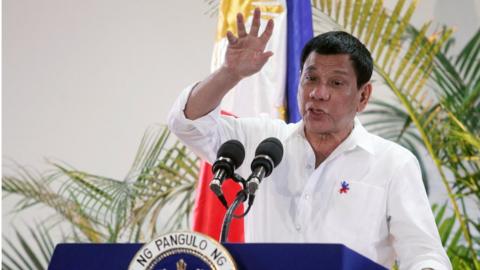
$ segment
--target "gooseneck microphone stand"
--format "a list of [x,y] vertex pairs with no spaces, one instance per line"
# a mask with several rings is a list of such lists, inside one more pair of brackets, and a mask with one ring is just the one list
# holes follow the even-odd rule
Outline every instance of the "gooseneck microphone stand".
[[[247,188],[247,181],[237,174],[235,174],[232,178],[234,181],[239,183],[242,185],[242,189],[238,192],[233,202],[227,209],[222,225],[220,241],[222,243],[227,242],[228,233],[229,231],[231,222],[233,218],[238,218],[238,219],[242,218],[249,212],[254,199],[254,195],[249,195]],[[248,206],[245,212],[238,216],[233,214],[237,208],[240,204],[247,200],[248,198]]]

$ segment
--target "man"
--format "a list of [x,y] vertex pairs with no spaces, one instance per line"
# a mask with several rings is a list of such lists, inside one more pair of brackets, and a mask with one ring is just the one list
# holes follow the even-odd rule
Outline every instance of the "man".
[[367,132],[356,117],[356,113],[363,111],[371,95],[372,87],[370,82],[373,66],[369,51],[354,37],[344,32],[329,32],[316,37],[307,43],[303,51],[301,76],[298,92],[302,121],[295,124],[286,124],[282,121],[262,118],[235,118],[219,115],[219,105],[224,95],[242,79],[259,71],[273,53],[264,51],[273,29],[273,21],[268,21],[264,32],[259,36],[260,12],[257,8],[254,13],[251,29],[247,34],[241,14],[237,16],[238,38],[230,32],[226,35],[229,43],[226,53],[224,65],[200,83],[185,90],[178,99],[169,116],[169,128],[200,156],[213,163],[219,145],[230,139],[237,139],[245,145],[247,159],[239,169],[240,174],[246,176],[251,172],[249,168],[256,146],[266,137],[277,137],[284,146],[284,159],[268,178],[264,179],[256,195],[256,201],[245,221],[245,238],[247,242],[299,242],[342,243],[386,267],[391,267],[396,259],[401,269],[451,269],[450,263],[441,244],[421,178],[418,162],[412,154],[402,147]]

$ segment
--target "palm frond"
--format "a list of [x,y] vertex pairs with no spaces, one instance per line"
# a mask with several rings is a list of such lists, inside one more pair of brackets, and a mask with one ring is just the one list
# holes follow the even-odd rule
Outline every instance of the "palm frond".
[[[199,170],[199,159],[184,146],[174,139],[170,139],[170,134],[167,128],[163,126],[156,126],[148,129],[142,140],[132,167],[124,180],[117,180],[76,170],[68,166],[57,163],[52,163],[53,171],[45,175],[32,175],[29,171],[21,169],[22,173],[16,176],[3,176],[2,186],[6,194],[18,194],[21,200],[16,210],[22,210],[41,203],[51,208],[59,214],[61,218],[72,226],[74,236],[79,240],[93,242],[115,242],[123,240],[138,240],[138,236],[144,240],[148,240],[154,237],[157,232],[155,226],[161,219],[174,220],[172,227],[185,227],[188,223],[188,215],[193,203],[193,193]],[[169,217],[165,215],[164,206],[179,199],[180,208]],[[132,238],[131,232],[135,232],[136,237]]]
[[22,210],[38,204],[42,204],[53,209],[69,222],[78,225],[79,229],[84,230],[84,232],[92,241],[99,240],[99,236],[92,224],[92,221],[85,217],[79,207],[78,203],[54,191],[50,184],[57,180],[57,175],[48,175],[37,178],[32,177],[26,178],[20,178],[8,176],[2,177],[2,187],[4,192],[21,196],[23,198],[19,203],[16,210]]
[[2,264],[2,269],[47,269],[48,264],[53,253],[54,245],[53,237],[51,236],[49,231],[45,229],[42,225],[38,225],[35,227],[27,227],[28,232],[21,232],[17,229],[15,229],[15,241],[3,236],[6,246],[2,247],[2,253],[3,257]]
[[220,5],[219,0],[204,0],[204,1],[208,6],[207,10],[204,13],[204,14],[209,16],[210,17],[216,16],[216,14],[218,14],[219,7]]
[[433,212],[435,216],[435,220],[438,228],[442,243],[446,250],[451,262],[454,269],[475,269],[475,259],[471,255],[468,248],[462,240],[462,233],[461,229],[458,224],[454,215],[444,216],[448,212],[452,210],[447,208],[447,203],[445,203],[441,206],[435,203],[432,207]]

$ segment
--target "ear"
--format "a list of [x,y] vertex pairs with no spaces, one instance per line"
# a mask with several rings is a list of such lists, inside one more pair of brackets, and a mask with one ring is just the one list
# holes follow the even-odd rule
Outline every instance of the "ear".
[[370,98],[372,90],[372,86],[371,82],[368,82],[361,86],[362,87],[358,90],[359,92],[359,96],[360,94],[359,100],[356,111],[358,112],[362,112],[365,109],[368,102]]

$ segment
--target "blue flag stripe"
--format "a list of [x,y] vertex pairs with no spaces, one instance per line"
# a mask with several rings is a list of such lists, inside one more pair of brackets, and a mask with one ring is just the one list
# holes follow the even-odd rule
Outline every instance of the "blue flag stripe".
[[312,16],[310,0],[287,0],[287,70],[287,84],[286,88],[287,106],[287,121],[290,123],[295,123],[301,119],[297,101],[297,92],[300,74],[300,59],[303,46],[313,37],[313,33]]

